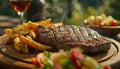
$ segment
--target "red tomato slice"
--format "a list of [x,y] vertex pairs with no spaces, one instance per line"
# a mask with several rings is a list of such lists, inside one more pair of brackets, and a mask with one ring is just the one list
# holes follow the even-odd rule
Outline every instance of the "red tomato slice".
[[111,69],[111,67],[109,66],[105,66],[104,69]]
[[115,20],[111,22],[110,25],[113,26],[118,26],[119,25],[117,21]]
[[78,48],[74,48],[71,53],[71,59],[76,67],[76,69],[80,69],[81,67],[81,63],[85,58],[85,57],[80,51]]
[[37,61],[36,58],[32,58],[32,64],[38,67],[40,67],[40,65]]
[[97,26],[104,26],[104,23],[100,22],[96,23],[99,25]]

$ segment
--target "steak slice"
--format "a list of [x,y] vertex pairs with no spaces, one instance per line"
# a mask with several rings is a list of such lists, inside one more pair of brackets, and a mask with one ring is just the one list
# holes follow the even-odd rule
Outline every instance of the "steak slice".
[[101,36],[95,31],[89,28],[81,27],[82,26],[66,25],[61,25],[63,26],[59,26],[54,28],[47,28],[43,26],[40,26],[38,31],[39,33],[39,42],[44,44],[52,46],[53,48],[58,50],[61,49],[66,50],[76,47],[81,47],[83,49],[84,53],[96,53],[107,52],[109,49],[111,45],[111,41],[108,40],[102,36]]

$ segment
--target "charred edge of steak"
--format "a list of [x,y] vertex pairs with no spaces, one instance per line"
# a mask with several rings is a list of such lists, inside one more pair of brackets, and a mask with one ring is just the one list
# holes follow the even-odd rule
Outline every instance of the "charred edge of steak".
[[[110,46],[111,42],[110,41],[102,37],[98,39],[97,40],[92,37],[95,35],[93,34],[97,32],[92,31],[94,30],[83,28],[85,27],[70,25],[66,25],[64,26],[60,26],[53,28],[48,28],[41,26],[39,28],[39,39],[40,43],[41,43],[52,46],[53,48],[57,50],[60,49],[66,50],[76,47],[81,47],[84,51],[86,53],[93,53],[106,52],[108,51],[111,45]],[[94,34],[96,35],[98,35],[98,34]],[[92,32],[94,33],[91,33]]]
[[111,42],[110,41],[103,38],[102,37],[99,41],[93,40],[92,40],[89,42],[72,42],[62,43],[64,44],[60,47],[61,46],[57,46],[57,49],[62,49],[66,50],[76,47],[81,47],[79,48],[83,49],[84,53],[90,54],[97,53],[101,53],[106,52],[110,49],[111,45]]

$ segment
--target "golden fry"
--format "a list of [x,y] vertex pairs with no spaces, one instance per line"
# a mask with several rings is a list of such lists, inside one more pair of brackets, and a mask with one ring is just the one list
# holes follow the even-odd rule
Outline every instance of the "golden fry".
[[41,51],[53,49],[49,46],[47,46],[40,44],[42,43],[38,43],[33,40],[31,40],[22,35],[19,36],[21,41],[26,44],[36,49],[41,50]]
[[9,34],[13,32],[12,29],[7,28],[7,29],[4,30],[5,35],[6,34]]
[[61,22],[59,23],[52,24],[56,27],[64,24]]
[[51,23],[51,18],[48,19],[43,21],[37,22],[38,25],[46,25]]
[[[34,22],[28,21],[30,22],[24,23],[22,24],[17,26],[17,27],[10,29],[9,28],[4,30],[5,34],[8,34],[6,35],[10,38],[7,40],[7,43],[13,43],[14,42],[15,47],[21,46],[19,47],[21,47],[20,50],[17,49],[19,48],[15,48],[19,51],[23,51],[21,52],[28,53],[28,46],[32,46],[30,47],[37,49],[41,51],[48,50],[52,49],[52,47],[44,45],[33,40],[31,39],[37,39],[38,31],[39,26],[52,27],[56,27],[64,24],[62,23],[51,23],[51,18],[50,18],[48,19],[47,19],[43,21],[38,22]],[[29,36],[32,38],[30,39],[28,38],[23,35]],[[20,41],[20,43],[17,43],[19,37]],[[22,43],[24,44],[19,44]]]
[[13,45],[15,49],[22,52],[23,53],[28,53],[28,46],[25,44],[21,43],[20,39],[21,38],[17,37],[13,39],[15,40],[14,41]]
[[24,29],[23,25],[18,25],[17,27],[13,28],[14,33],[15,32],[18,32],[19,30]]

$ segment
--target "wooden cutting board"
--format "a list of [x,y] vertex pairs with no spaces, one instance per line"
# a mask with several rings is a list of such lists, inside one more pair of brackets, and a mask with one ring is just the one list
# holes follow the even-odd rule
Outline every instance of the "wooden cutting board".
[[[0,47],[1,51],[0,56],[0,65],[1,65],[7,68],[12,69],[10,68],[15,69],[30,69],[34,66],[31,64],[31,58],[35,57],[39,52],[34,52],[34,51],[28,54],[23,54],[15,50],[13,46],[11,45],[5,45],[4,43],[7,38],[6,35],[2,35],[1,37],[0,35]],[[120,51],[119,53],[120,49],[120,43],[113,39],[107,38],[107,39],[112,41],[113,43],[112,42],[111,47],[107,53],[97,54],[93,55],[95,56],[90,56],[96,59],[102,66],[111,65],[113,67],[115,68],[113,69],[117,69],[119,68],[120,58]]]
[[[31,57],[32,59],[33,55],[29,54],[27,57],[26,54],[23,54],[15,50],[12,45],[5,45],[4,42],[7,38],[6,39],[6,35],[2,35],[1,37],[0,35],[0,50],[1,48],[0,55],[0,66],[4,67],[6,69],[32,69],[30,68],[35,67],[30,63],[29,62],[31,62]],[[35,56],[37,54],[36,52]],[[25,62],[26,60],[27,62]]]

